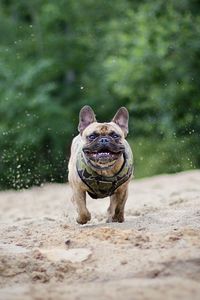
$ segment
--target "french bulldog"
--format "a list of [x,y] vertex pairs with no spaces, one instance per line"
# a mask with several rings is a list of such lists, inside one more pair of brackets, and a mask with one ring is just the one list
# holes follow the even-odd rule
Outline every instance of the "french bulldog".
[[68,176],[68,180],[73,192],[72,201],[76,206],[78,214],[77,221],[80,224],[84,224],[91,220],[91,215],[86,206],[86,192],[93,198],[99,198],[110,197],[110,204],[107,211],[107,222],[124,222],[124,209],[128,194],[128,185],[132,177],[133,169],[133,157],[131,149],[128,143],[125,139],[128,133],[128,125],[129,113],[125,107],[121,107],[117,112],[111,122],[107,122],[101,123],[97,122],[94,112],[90,106],[84,106],[80,111],[78,128],[79,134],[73,139],[71,149],[71,154],[68,167],[69,172]]

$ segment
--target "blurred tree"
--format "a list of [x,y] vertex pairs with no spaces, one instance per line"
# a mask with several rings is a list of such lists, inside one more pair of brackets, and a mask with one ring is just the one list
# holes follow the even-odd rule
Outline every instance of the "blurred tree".
[[199,138],[200,128],[200,95],[199,86],[200,70],[199,66],[200,46],[200,5],[198,1],[165,1],[160,0],[150,1],[122,1],[116,0],[98,2],[93,0],[74,1],[70,0],[47,1],[29,0],[8,1],[0,0],[0,16],[1,20],[0,35],[1,42],[0,47],[0,165],[1,173],[0,184],[1,188],[19,188],[26,187],[46,181],[66,181],[69,150],[71,139],[77,132],[78,113],[82,105],[89,104],[95,109],[100,120],[110,120],[119,106],[126,105],[130,112],[130,140],[135,148],[139,177],[164,172],[173,172],[200,166]]

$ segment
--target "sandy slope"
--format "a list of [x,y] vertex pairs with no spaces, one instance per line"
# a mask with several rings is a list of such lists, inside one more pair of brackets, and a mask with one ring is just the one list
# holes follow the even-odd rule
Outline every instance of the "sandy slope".
[[75,213],[70,200],[70,188],[66,185],[54,184],[19,192],[0,192],[0,236],[0,299],[4,300],[21,299],[70,299],[127,299],[200,299],[200,171],[192,171],[173,175],[165,175],[134,181],[130,187],[130,194],[126,208],[126,222],[122,224],[105,224],[108,199],[96,200],[88,199],[88,205],[93,216],[92,220],[88,225],[80,226],[75,223]]

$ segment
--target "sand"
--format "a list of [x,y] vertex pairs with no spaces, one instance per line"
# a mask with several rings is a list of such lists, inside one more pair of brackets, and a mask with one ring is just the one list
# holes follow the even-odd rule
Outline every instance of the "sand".
[[172,175],[163,175],[131,182],[129,196],[126,208],[126,220],[123,224],[116,223],[106,224],[106,210],[108,206],[108,199],[93,200],[88,197],[88,206],[92,214],[92,220],[86,225],[78,225],[75,221],[76,213],[70,201],[71,192],[68,184],[47,184],[43,186],[21,191],[6,191],[0,193],[0,300],[47,299],[78,299],[89,299],[93,300],[108,299],[165,299],[200,299],[200,170],[195,170]]

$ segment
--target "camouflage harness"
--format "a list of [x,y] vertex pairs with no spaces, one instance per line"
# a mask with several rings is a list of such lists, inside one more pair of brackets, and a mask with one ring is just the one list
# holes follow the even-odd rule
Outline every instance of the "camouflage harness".
[[127,142],[126,149],[124,155],[124,163],[121,169],[118,173],[113,176],[103,176],[96,173],[85,161],[84,155],[83,155],[82,151],[79,152],[77,162],[77,166],[76,164],[78,174],[81,179],[89,188],[88,193],[93,199],[102,198],[113,195],[115,190],[124,183],[131,177],[133,170],[133,161],[132,152]]

